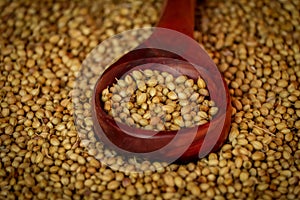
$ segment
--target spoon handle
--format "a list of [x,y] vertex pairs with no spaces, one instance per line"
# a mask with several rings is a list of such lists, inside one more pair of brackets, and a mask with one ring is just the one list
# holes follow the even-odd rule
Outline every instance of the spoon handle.
[[194,21],[195,5],[196,4],[195,0],[166,0],[164,10],[158,23],[157,26],[158,27],[166,28],[181,32],[182,33],[187,35],[192,38],[193,38],[194,25]]

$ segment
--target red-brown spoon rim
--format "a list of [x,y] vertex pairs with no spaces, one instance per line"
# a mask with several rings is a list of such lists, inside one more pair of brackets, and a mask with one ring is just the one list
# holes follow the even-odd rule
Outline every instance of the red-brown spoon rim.
[[[158,140],[162,140],[171,141],[178,132],[179,131],[155,131],[145,130],[137,128],[131,127],[123,123],[116,123],[114,119],[110,116],[102,109],[100,97],[101,92],[106,86],[101,85],[101,81],[105,76],[105,72],[97,82],[94,93],[93,102],[93,113],[94,121],[99,122],[100,126],[95,128],[96,134],[103,140],[103,136],[108,137],[110,141],[122,150],[137,153],[141,153],[150,152],[158,150],[161,146],[157,147],[153,146],[149,151],[149,146],[145,145],[145,149],[141,149],[141,146],[137,145],[128,147],[129,146],[112,140],[111,134],[118,134],[120,133],[120,128],[123,129],[123,134],[133,137],[132,139],[148,141],[152,142]],[[180,130],[180,134],[188,136],[191,132],[197,129],[196,138],[194,138],[190,144],[196,145],[202,141],[206,135],[206,131],[200,134],[201,130],[206,130],[208,129],[211,124],[220,123],[224,123],[226,122],[219,122],[219,118],[226,120],[227,123],[230,118],[231,114],[228,114],[231,109],[230,101],[229,96],[227,91],[226,94],[226,101],[215,101],[218,108],[226,108],[220,110],[214,117],[212,120],[205,124],[195,127],[188,128],[184,128]],[[120,74],[123,74],[123,70],[128,72],[128,65],[126,68],[127,63],[123,63],[122,66],[117,66],[118,70],[116,71]],[[206,75],[202,73],[203,74],[197,74],[204,78],[207,83],[208,87],[212,88],[213,81],[209,79]],[[219,138],[223,138],[222,140],[227,137],[228,130],[229,129],[225,127],[223,131],[220,132]],[[101,125],[109,126],[111,130],[115,129],[115,133],[111,132],[103,131]],[[152,63],[159,61],[167,65],[166,58],[159,58],[162,60],[156,59],[150,59]],[[227,89],[226,84],[223,79],[222,81],[225,88]],[[120,140],[122,138],[120,134],[120,136],[115,138]],[[143,62],[146,60],[135,61],[137,62]],[[203,68],[202,72],[207,70]],[[177,61],[182,64],[182,61]],[[193,79],[199,76],[194,76]],[[181,69],[186,69],[186,65],[185,67]],[[174,62],[174,59],[171,60]],[[146,62],[149,63],[149,60]],[[167,144],[161,145],[163,146]]]

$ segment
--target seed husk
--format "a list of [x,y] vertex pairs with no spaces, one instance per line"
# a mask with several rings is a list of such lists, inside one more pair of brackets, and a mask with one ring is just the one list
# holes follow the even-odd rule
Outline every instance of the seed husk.
[[145,93],[141,93],[137,95],[136,99],[136,103],[139,105],[141,105],[147,101],[147,94]]
[[179,97],[177,95],[174,91],[170,91],[167,95],[169,99],[174,100],[175,100]]
[[206,84],[204,80],[203,79],[199,77],[197,80],[197,84],[200,89],[202,89],[206,88]]
[[164,105],[162,108],[162,110],[168,112],[166,113],[170,113],[174,112],[175,108],[171,105]]

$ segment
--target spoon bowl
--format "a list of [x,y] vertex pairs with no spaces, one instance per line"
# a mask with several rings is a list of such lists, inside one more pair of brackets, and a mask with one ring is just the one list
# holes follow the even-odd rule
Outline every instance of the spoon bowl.
[[[121,153],[132,155],[153,160],[159,160],[167,162],[175,162],[173,161],[185,162],[205,156],[210,152],[218,149],[226,139],[229,131],[231,118],[231,109],[230,98],[227,86],[218,69],[206,52],[200,46],[197,42],[192,39],[191,19],[186,17],[186,14],[178,19],[186,19],[190,23],[176,24],[170,23],[170,17],[179,4],[182,4],[179,13],[183,14],[182,10],[193,10],[193,1],[183,1],[188,3],[183,5],[181,0],[167,1],[164,13],[159,24],[172,29],[159,28],[155,28],[153,34],[145,41],[136,48],[123,56],[106,70],[98,80],[96,84],[92,100],[92,114],[94,122],[94,130],[97,137],[107,145],[115,149]],[[131,127],[128,125],[116,121],[104,111],[104,106],[101,100],[101,94],[104,89],[116,82],[116,78],[118,79],[134,70],[149,69],[168,72],[174,76],[185,75],[195,80],[200,76],[205,80],[211,98],[219,109],[218,113],[209,122],[205,124],[189,128],[183,128],[177,131],[154,131]],[[174,9],[173,5],[177,5]]]

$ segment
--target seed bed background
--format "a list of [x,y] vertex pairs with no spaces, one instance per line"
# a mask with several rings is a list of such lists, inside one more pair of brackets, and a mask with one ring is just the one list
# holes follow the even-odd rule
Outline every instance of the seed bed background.
[[[117,172],[100,163],[96,158],[101,157],[108,157],[108,162],[122,165],[124,161],[107,150],[96,152],[86,150],[86,141],[79,136],[74,124],[72,97],[75,80],[80,71],[82,62],[90,51],[106,38],[128,29],[153,26],[157,22],[162,3],[160,0],[138,1],[99,0],[95,1],[34,1],[21,0],[13,1],[1,0],[0,5],[0,145],[0,199],[247,199],[296,199],[300,197],[300,99],[299,81],[300,77],[300,0],[252,0],[248,1],[220,0],[197,1],[195,38],[209,53],[225,77],[230,89],[234,109],[231,130],[226,144],[217,152],[211,154],[197,162],[184,165],[172,165],[164,167],[159,163],[148,163],[147,167],[158,170],[143,174]],[[83,102],[85,97],[92,94],[85,94],[79,98]],[[135,166],[132,161],[132,165],[127,165],[128,169]],[[92,133],[88,130],[87,135]]]

